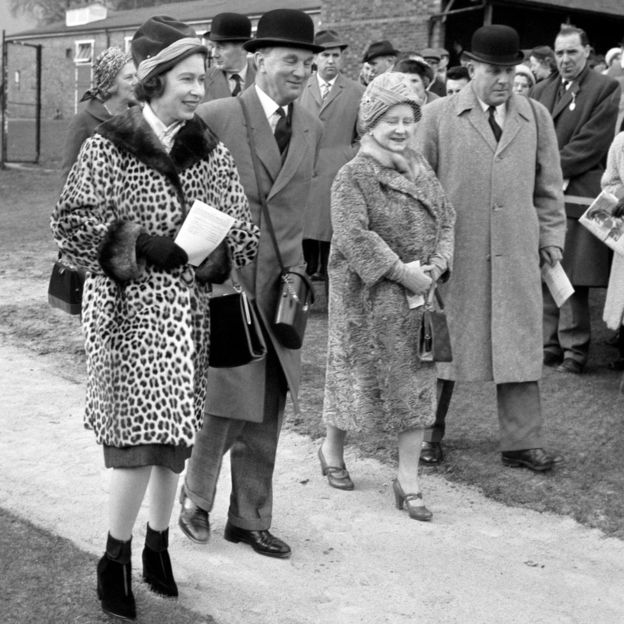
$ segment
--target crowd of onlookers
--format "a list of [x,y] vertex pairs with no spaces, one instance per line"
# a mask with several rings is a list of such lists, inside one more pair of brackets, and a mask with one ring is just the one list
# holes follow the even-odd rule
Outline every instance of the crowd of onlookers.
[[[180,473],[184,471],[178,525],[189,540],[205,545],[211,537],[210,518],[224,453],[230,452],[232,487],[224,538],[268,557],[289,558],[291,546],[271,532],[273,504],[272,479],[287,393],[297,405],[301,368],[300,345],[284,339],[275,318],[287,300],[298,313],[289,319],[300,330],[311,280],[324,281],[328,295],[328,347],[323,412],[326,434],[317,452],[321,471],[332,488],[348,491],[356,487],[343,457],[348,431],[394,432],[398,447],[397,477],[392,483],[395,505],[417,521],[431,521],[419,483],[419,466],[443,463],[447,412],[456,382],[491,381],[496,389],[502,465],[544,473],[566,459],[545,448],[539,382],[545,364],[568,376],[585,372],[590,343],[589,289],[609,286],[605,319],[617,331],[624,317],[623,262],[591,234],[578,220],[602,189],[624,198],[624,133],[615,137],[623,77],[620,48],[608,50],[603,68],[595,61],[585,31],[566,23],[553,37],[553,43],[522,52],[518,33],[506,24],[479,27],[453,68],[444,48],[399,52],[389,40],[373,41],[364,52],[358,81],[344,75],[344,53],[349,44],[334,30],[315,31],[311,17],[300,11],[279,8],[261,16],[254,38],[248,17],[230,12],[216,15],[204,38],[210,42],[212,65],[207,67],[208,49],[191,27],[165,15],[149,18],[132,37],[131,58],[111,48],[97,58],[87,106],[71,123],[64,160],[64,186],[51,220],[55,239],[66,262],[87,272],[81,311],[87,358],[86,426],[93,430],[111,471],[107,548],[97,567],[97,588],[104,612],[128,619],[137,617],[131,579],[132,537],[138,512],[147,491],[150,502],[142,559],[144,580],[154,592],[171,597],[179,595],[168,551],[169,525]],[[210,308],[218,287],[247,296],[266,344],[266,354],[237,366],[210,366]],[[226,213],[230,228],[221,242],[198,259],[177,238],[178,231],[196,199]],[[542,282],[541,273],[562,268],[575,290],[562,305]],[[443,356],[431,339],[436,300],[446,311],[446,348]]]

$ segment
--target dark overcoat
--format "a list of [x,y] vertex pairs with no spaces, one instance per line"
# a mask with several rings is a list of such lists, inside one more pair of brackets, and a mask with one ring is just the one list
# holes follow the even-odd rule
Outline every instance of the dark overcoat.
[[542,296],[538,249],[547,246],[563,246],[565,227],[561,172],[554,128],[548,111],[536,102],[532,108],[527,98],[513,94],[509,100],[502,135],[498,144],[470,83],[460,93],[434,101],[422,109],[423,116],[417,127],[417,145],[432,166],[456,212],[455,245],[453,275],[442,289],[445,295],[453,353],[453,363],[437,365],[441,378],[463,381],[493,380],[497,383],[532,381],[540,378],[542,370]]
[[359,104],[364,89],[360,85],[339,73],[325,101],[322,100],[316,74],[311,76],[300,98],[301,104],[309,111],[320,119],[324,129],[320,149],[317,170],[311,189],[306,216],[304,238],[325,241],[331,241],[332,229],[330,214],[330,189],[338,170],[347,162],[352,159],[357,151],[357,120]]
[[566,200],[567,230],[563,266],[572,283],[579,286],[606,286],[610,267],[610,253],[608,248],[581,225],[577,220],[589,204],[601,191],[600,180],[604,170],[608,150],[614,136],[621,91],[619,84],[613,79],[598,73],[586,67],[578,78],[560,98],[558,96],[561,80],[559,75],[553,76],[537,84],[531,91],[531,96],[549,110],[553,118],[559,149],[563,179],[569,181],[565,190]]
[[[256,302],[262,322],[281,365],[292,397],[295,403],[299,388],[300,366],[300,350],[289,349],[281,345],[273,333],[272,322],[278,300],[280,268],[262,212],[259,193],[265,194],[284,266],[304,266],[302,239],[304,218],[322,131],[321,123],[298,103],[294,102],[292,116],[292,136],[286,157],[283,163],[276,141],[259,99],[255,87],[244,91],[240,98],[224,98],[200,105],[198,113],[232,152],[250,205],[253,221],[261,230],[258,254],[253,262],[238,273],[242,286]],[[257,421],[262,418],[265,392],[265,361],[259,361],[248,365],[227,369],[210,369],[208,385],[207,412],[213,415],[250,421]],[[248,108],[260,166],[260,181],[256,181],[247,134],[247,129],[239,99],[243,100]]]

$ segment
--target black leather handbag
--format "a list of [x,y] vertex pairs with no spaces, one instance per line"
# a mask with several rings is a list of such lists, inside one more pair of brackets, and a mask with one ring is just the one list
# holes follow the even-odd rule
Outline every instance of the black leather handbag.
[[54,264],[51,275],[48,288],[48,301],[51,306],[72,315],[77,315],[81,314],[82,297],[84,282],[84,273],[63,263],[59,253],[59,257]]
[[[429,292],[426,299],[418,336],[418,356],[421,362],[452,362],[452,354],[450,338],[443,302],[434,282]],[[434,302],[434,293],[438,306],[436,310]]]
[[238,285],[233,285],[233,292],[211,296],[209,304],[210,316],[210,339],[209,366],[215,368],[240,366],[264,358],[267,350],[261,327],[252,303]]

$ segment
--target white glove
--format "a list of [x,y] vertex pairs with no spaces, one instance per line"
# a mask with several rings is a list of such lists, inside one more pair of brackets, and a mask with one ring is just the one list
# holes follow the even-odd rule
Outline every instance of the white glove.
[[409,263],[404,263],[398,260],[388,274],[389,278],[399,283],[411,292],[415,294],[425,295],[429,289],[432,282],[431,278],[423,269],[417,260]]

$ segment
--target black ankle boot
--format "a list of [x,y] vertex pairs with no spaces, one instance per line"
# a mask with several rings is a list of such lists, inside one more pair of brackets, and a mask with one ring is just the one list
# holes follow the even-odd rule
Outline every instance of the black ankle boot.
[[148,523],[147,528],[145,546],[142,554],[143,568],[143,577],[145,581],[149,585],[151,590],[164,596],[173,597],[178,597],[178,589],[172,571],[171,563],[168,551],[168,529],[160,532],[152,530]]
[[106,552],[97,565],[97,592],[104,612],[117,617],[130,620],[136,619],[136,612],[135,601],[131,587],[131,540],[125,542],[117,540],[109,534],[107,539]]

